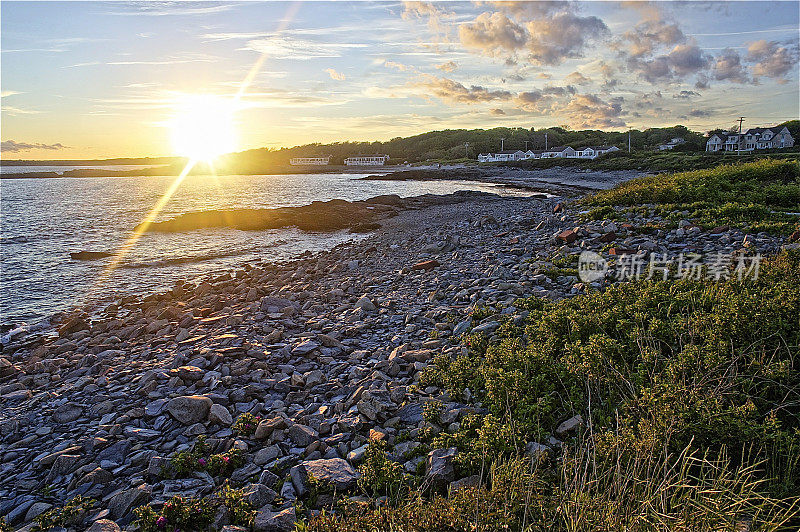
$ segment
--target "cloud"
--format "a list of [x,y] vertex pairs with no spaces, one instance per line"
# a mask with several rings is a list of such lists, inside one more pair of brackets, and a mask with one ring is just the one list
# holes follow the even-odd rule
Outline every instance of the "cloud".
[[673,95],[673,98],[678,99],[689,99],[693,97],[699,97],[700,93],[690,90],[682,90],[678,93]]
[[1,92],[0,93],[0,97],[3,98],[10,96],[21,94],[23,94],[21,92],[10,90],[5,90]]
[[448,61],[443,63],[436,65],[436,68],[445,72],[450,73],[458,69],[458,64],[454,61]]
[[[637,57],[649,56],[655,53],[656,50],[664,46],[672,46],[679,43],[685,42],[686,38],[684,34],[676,24],[667,22],[660,20],[647,20],[647,21],[637,24],[634,29],[626,32],[622,35],[622,39],[628,43],[628,47],[625,51],[632,57]],[[620,42],[617,47],[623,46]]]
[[692,109],[688,114],[689,117],[704,118],[710,117],[713,113],[707,110],[697,109]]
[[444,20],[453,16],[453,13],[441,9],[442,3],[438,3],[422,1],[404,1],[404,10],[402,17],[404,20],[427,19],[427,25],[429,29],[444,41],[448,41],[448,30]]
[[27,151],[35,149],[50,150],[58,150],[70,148],[60,143],[50,144],[17,142],[13,140],[7,140],[0,142],[0,151],[4,152],[17,153],[23,151]]
[[346,77],[344,73],[337,72],[335,69],[331,68],[326,68],[328,69],[323,70],[330,75],[331,79],[337,80],[338,81],[342,81],[346,79]]
[[459,37],[463,45],[469,48],[477,50],[484,55],[496,56],[515,52],[525,46],[528,40],[528,36],[524,28],[514,22],[501,12],[488,13],[484,11],[474,21],[461,24],[459,28]]
[[547,101],[547,97],[540,90],[531,90],[533,91],[520,92],[514,100],[515,105],[522,110],[529,112],[539,112],[543,110]]
[[745,67],[742,63],[740,54],[735,50],[727,47],[720,56],[717,56],[713,67],[713,75],[716,80],[725,81],[725,80],[741,84],[748,83],[750,80]]
[[637,73],[644,79],[651,83],[658,83],[671,80],[676,77],[681,78],[708,69],[709,59],[696,44],[678,44],[668,54],[655,57],[651,59],[642,59],[634,57],[629,57],[627,63],[629,69]]
[[574,71],[566,76],[565,79],[567,82],[579,85],[583,85],[587,84],[591,82],[591,80],[578,71]]
[[581,57],[584,49],[588,42],[602,36],[608,32],[608,28],[602,20],[594,16],[582,17],[566,12],[560,12],[551,17],[531,21],[526,24],[526,28],[531,37],[528,43],[528,59],[535,64],[556,65],[561,63],[568,58]]
[[577,94],[567,104],[558,110],[559,114],[566,117],[572,127],[587,128],[597,128],[620,127],[625,126],[625,121],[620,117],[623,113],[621,98],[614,98],[608,102],[593,94]]
[[450,79],[435,76],[427,74],[423,74],[419,80],[411,83],[411,87],[424,89],[426,95],[430,94],[448,103],[460,103],[471,104],[485,102],[508,100],[513,96],[509,91],[501,90],[492,90],[479,86],[473,85],[469,87]]
[[210,2],[202,2],[180,1],[169,2],[161,1],[148,1],[144,2],[133,3],[121,6],[127,10],[105,12],[106,15],[133,16],[159,16],[182,15],[205,15],[214,14],[226,11],[234,7],[234,4],[219,4],[215,5]]
[[277,59],[308,60],[318,58],[330,58],[341,57],[345,49],[364,48],[367,44],[349,43],[325,43],[284,35],[276,35],[271,37],[247,41],[246,48],[264,54],[270,58]]
[[495,109],[490,109],[490,114],[493,116],[502,116],[506,115],[506,113],[503,109],[497,108],[493,108]]
[[[584,17],[579,16],[569,10],[570,3],[554,3],[545,10],[546,16],[537,8],[530,8],[539,16],[523,23],[509,18],[505,13],[498,11],[493,13],[483,12],[472,21],[463,23],[459,27],[459,39],[465,47],[482,55],[493,57],[504,57],[507,62],[515,62],[518,53],[525,53],[528,61],[536,65],[557,65],[569,58],[581,57],[586,46],[589,42],[606,34],[609,30],[602,20],[594,16]],[[517,17],[526,9],[510,9]],[[551,13],[552,9],[564,9],[555,13]]]
[[786,83],[786,74],[795,69],[798,63],[799,56],[797,46],[792,50],[774,41],[759,40],[751,43],[748,48],[747,61],[757,62],[752,69],[754,75],[768,77],[777,79],[781,82]]

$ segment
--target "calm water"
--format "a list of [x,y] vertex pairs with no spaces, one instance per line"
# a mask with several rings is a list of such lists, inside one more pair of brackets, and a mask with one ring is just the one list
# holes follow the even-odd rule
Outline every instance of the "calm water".
[[[248,261],[288,259],[307,250],[327,249],[355,237],[344,232],[329,234],[310,234],[291,229],[248,231],[229,229],[208,229],[179,233],[146,233],[137,243],[102,287],[96,288],[100,274],[110,259],[73,261],[68,253],[82,250],[114,252],[128,239],[132,230],[152,208],[174,180],[170,177],[116,177],[109,178],[20,179],[0,181],[0,203],[2,218],[0,239],[0,324],[23,321],[30,322],[96,299],[91,290],[103,301],[124,293],[141,293],[172,286],[176,280],[229,269]],[[304,174],[299,175],[243,176],[191,176],[185,179],[176,193],[164,207],[157,220],[169,219],[186,212],[223,208],[299,206],[318,200],[342,199],[359,200],[382,194],[394,193],[405,197],[428,193],[444,194],[466,189],[515,194],[489,185],[459,181],[403,182],[357,180],[361,175],[345,174]]]

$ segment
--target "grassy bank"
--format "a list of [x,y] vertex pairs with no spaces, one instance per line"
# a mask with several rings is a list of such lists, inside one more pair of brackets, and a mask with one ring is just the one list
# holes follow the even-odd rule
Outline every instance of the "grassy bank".
[[[442,386],[455,398],[468,398],[488,408],[489,415],[465,419],[456,432],[424,435],[425,449],[457,446],[456,468],[460,475],[481,474],[482,485],[445,496],[426,497],[409,478],[407,495],[379,509],[351,503],[309,523],[312,530],[697,530],[734,530],[748,522],[752,530],[778,530],[800,525],[800,373],[797,366],[800,341],[800,253],[791,251],[765,264],[758,281],[678,281],[633,283],[555,303],[533,298],[521,305],[529,311],[523,325],[505,322],[490,345],[484,337],[466,337],[469,353],[454,359],[438,358],[420,384]],[[580,414],[585,422],[562,446],[531,454],[524,452],[528,441],[545,442],[562,420]]]
[[796,228],[800,220],[794,213],[800,211],[800,163],[796,160],[767,159],[743,164],[721,166],[711,169],[647,176],[631,180],[609,190],[598,193],[583,200],[583,204],[593,209],[588,216],[595,219],[618,217],[626,212],[647,205],[653,214],[661,215],[675,223],[680,219],[690,219],[701,225],[708,227],[727,225],[745,228],[754,231],[767,231],[780,234],[788,234]]
[[742,164],[764,159],[795,160],[800,156],[795,148],[792,152],[788,150],[773,150],[773,153],[761,153],[744,155],[698,152],[689,153],[681,152],[635,152],[630,154],[623,151],[611,153],[594,160],[553,158],[505,163],[498,163],[499,166],[517,167],[530,170],[560,167],[574,167],[600,171],[633,170],[648,172],[674,172],[714,168],[722,164]]

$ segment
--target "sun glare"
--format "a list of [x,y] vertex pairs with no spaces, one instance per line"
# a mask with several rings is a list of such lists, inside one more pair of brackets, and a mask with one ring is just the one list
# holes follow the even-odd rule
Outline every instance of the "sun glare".
[[209,162],[219,156],[236,150],[237,138],[234,121],[235,107],[234,100],[215,96],[196,95],[182,97],[177,105],[175,118],[170,122],[173,148],[176,154],[187,157],[193,160]]

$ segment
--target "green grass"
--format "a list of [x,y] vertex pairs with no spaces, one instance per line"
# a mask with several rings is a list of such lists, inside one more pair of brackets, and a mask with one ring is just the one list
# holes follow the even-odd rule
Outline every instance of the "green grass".
[[[457,433],[431,436],[431,448],[456,446],[458,475],[483,474],[483,487],[433,499],[415,491],[397,504],[380,509],[344,505],[338,514],[312,520],[310,530],[333,530],[733,530],[748,521],[752,530],[791,530],[800,523],[800,251],[790,251],[762,265],[759,278],[718,282],[688,280],[628,283],[558,302],[531,299],[519,304],[530,312],[523,328],[506,322],[495,334],[501,339],[490,345],[467,336],[468,355],[438,356],[420,382],[440,385],[458,400],[466,387],[490,413],[463,419]],[[561,421],[580,413],[586,422],[564,445],[531,461],[522,453],[528,441],[544,442]]]
[[[751,231],[765,231],[787,235],[799,225],[800,217],[790,213],[800,211],[800,163],[796,160],[783,160],[765,159],[745,164],[720,166],[712,169],[646,176],[628,181],[608,190],[596,193],[582,200],[582,204],[591,210],[585,215],[587,219],[613,218],[618,209],[625,211],[641,210],[643,204],[651,206],[650,213],[662,215],[673,221],[683,218],[689,218],[706,227],[726,225],[745,228]],[[688,211],[688,216],[682,215],[682,211]]]

